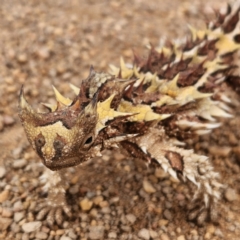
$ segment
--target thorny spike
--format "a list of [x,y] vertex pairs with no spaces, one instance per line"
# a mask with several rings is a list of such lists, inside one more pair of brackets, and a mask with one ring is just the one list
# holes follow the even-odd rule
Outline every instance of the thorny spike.
[[141,94],[143,93],[143,90],[144,78],[143,78],[140,83],[135,90],[136,93]]
[[96,93],[90,103],[85,107],[84,111],[86,112],[86,111],[91,113],[96,111],[97,110],[97,106],[98,100],[97,102],[98,98],[98,93]]
[[112,64],[109,64],[110,70],[110,74],[115,75],[113,76],[118,76],[120,69]]
[[80,91],[80,88],[79,88],[74,85],[70,83],[69,85],[72,90],[73,90],[76,95],[78,95]]
[[53,104],[43,103],[41,104],[46,108],[51,112],[52,112],[56,111],[57,107],[57,104]]
[[21,110],[26,110],[31,113],[36,114],[37,114],[32,108],[28,102],[26,100],[24,94],[24,89],[23,85],[22,85],[19,97],[19,106]]
[[86,78],[88,79],[92,78],[96,73],[94,69],[93,65],[91,65],[89,71],[89,76]]
[[117,137],[107,139],[104,143],[105,146],[110,146],[115,143],[127,140],[135,137],[139,135],[137,134],[127,134],[120,136],[115,136]]
[[134,84],[136,82],[132,82],[127,88],[125,91],[123,96],[128,99],[132,99],[132,95]]
[[66,98],[61,94],[60,93],[52,84],[52,88],[53,88],[56,99],[58,102],[59,103],[64,105],[67,106],[71,105],[72,102],[73,101],[68,98]]
[[29,106],[29,105],[26,100],[24,96],[24,89],[23,84],[20,91],[19,100],[19,105],[22,109],[30,107]]
[[120,61],[120,70],[119,74],[121,74],[122,78],[127,79],[131,78],[133,74],[133,70],[126,67],[125,63],[123,58],[121,56]]

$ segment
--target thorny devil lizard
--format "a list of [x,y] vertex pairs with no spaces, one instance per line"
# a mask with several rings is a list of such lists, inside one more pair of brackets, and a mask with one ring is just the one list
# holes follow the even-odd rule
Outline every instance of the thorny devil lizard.
[[64,97],[54,88],[57,105],[44,104],[49,112],[42,113],[34,111],[26,101],[22,89],[19,102],[19,115],[29,141],[41,159],[44,165],[52,171],[48,171],[48,199],[38,212],[37,219],[42,220],[46,215],[48,224],[52,225],[55,221],[61,225],[63,212],[70,216],[72,212],[66,202],[65,193],[67,182],[64,178],[64,172],[66,168],[73,167],[97,156],[101,156],[102,150],[117,147],[121,147],[128,151],[132,156],[143,159],[146,163],[161,167],[172,176],[187,183],[191,182],[190,186],[194,189],[195,193],[192,201],[189,205],[189,220],[196,220],[200,225],[207,219],[215,221],[217,217],[217,205],[222,193],[223,186],[219,181],[219,174],[215,172],[208,157],[196,154],[191,150],[184,149],[184,140],[195,135],[207,134],[213,129],[220,126],[215,119],[221,117],[231,117],[227,104],[229,100],[224,94],[221,85],[223,81],[239,87],[239,78],[232,75],[233,63],[233,55],[240,47],[239,15],[240,7],[229,5],[224,13],[217,13],[217,19],[207,24],[207,28],[201,31],[190,28],[192,34],[186,41],[171,43],[157,48],[151,47],[148,58],[141,58],[135,54],[133,66],[127,65],[121,59],[120,68],[111,65],[111,73],[98,73],[91,67],[89,77],[81,82],[80,87],[71,86],[77,96],[72,100]]

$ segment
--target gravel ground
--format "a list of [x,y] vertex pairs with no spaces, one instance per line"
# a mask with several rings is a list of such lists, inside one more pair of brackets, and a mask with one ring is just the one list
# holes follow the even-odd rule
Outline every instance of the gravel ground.
[[97,71],[107,70],[109,63],[118,64],[120,54],[129,62],[132,58],[132,48],[145,54],[146,50],[145,45],[150,42],[156,46],[162,38],[166,37],[171,39],[184,36],[188,32],[187,23],[199,27],[204,27],[205,14],[211,18],[214,8],[218,9],[226,5],[225,1],[203,0],[174,0],[170,1],[150,0],[114,1],[34,0],[2,0],[0,8],[0,95],[1,99],[0,104],[0,239],[52,239],[56,240],[91,239],[159,239],[164,240],[175,239],[179,240],[226,239],[236,240],[240,238],[240,146],[240,97],[227,86],[226,91],[232,99],[232,106],[235,117],[222,123],[222,127],[214,131],[211,135],[189,141],[187,147],[193,147],[199,153],[207,154],[221,174],[223,183],[227,185],[219,210],[220,215],[218,224],[207,223],[201,227],[186,221],[186,207],[191,197],[187,188],[171,178],[160,169],[147,168],[141,160],[131,159],[120,152],[106,152],[102,158],[94,160],[74,169],[69,169],[69,181],[71,185],[68,191],[67,198],[73,209],[73,219],[66,218],[62,225],[49,228],[45,221],[36,221],[34,210],[39,201],[45,198],[39,178],[44,169],[36,155],[30,147],[26,139],[17,116],[17,99],[20,88],[23,82],[26,94],[32,105],[37,108],[39,102],[50,102],[54,100],[51,83],[67,96],[71,96],[69,82],[76,84],[88,75],[89,66],[93,65]]

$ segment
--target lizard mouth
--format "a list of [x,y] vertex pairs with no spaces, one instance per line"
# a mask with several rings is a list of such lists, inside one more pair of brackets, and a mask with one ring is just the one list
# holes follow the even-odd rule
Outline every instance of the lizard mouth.
[[60,160],[62,159],[56,160],[57,159],[53,160],[44,159],[42,160],[44,165],[51,170],[54,171],[60,170],[64,168],[73,167],[78,165],[84,161],[80,159],[82,158],[77,157],[73,157],[65,160]]

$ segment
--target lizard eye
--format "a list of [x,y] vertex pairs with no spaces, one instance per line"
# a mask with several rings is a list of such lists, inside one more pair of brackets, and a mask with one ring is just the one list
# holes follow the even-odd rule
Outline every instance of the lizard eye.
[[64,146],[64,142],[58,139],[59,140],[55,140],[53,146],[54,144],[54,148],[57,149],[62,149]]
[[93,138],[92,137],[91,135],[85,142],[84,145],[88,145],[88,144],[92,143]]
[[85,140],[83,144],[83,148],[87,148],[92,144],[94,139],[93,136],[94,135],[89,135]]
[[45,137],[44,139],[43,135],[40,134],[35,140],[35,144],[37,148],[42,148],[40,147],[44,146],[45,142]]

